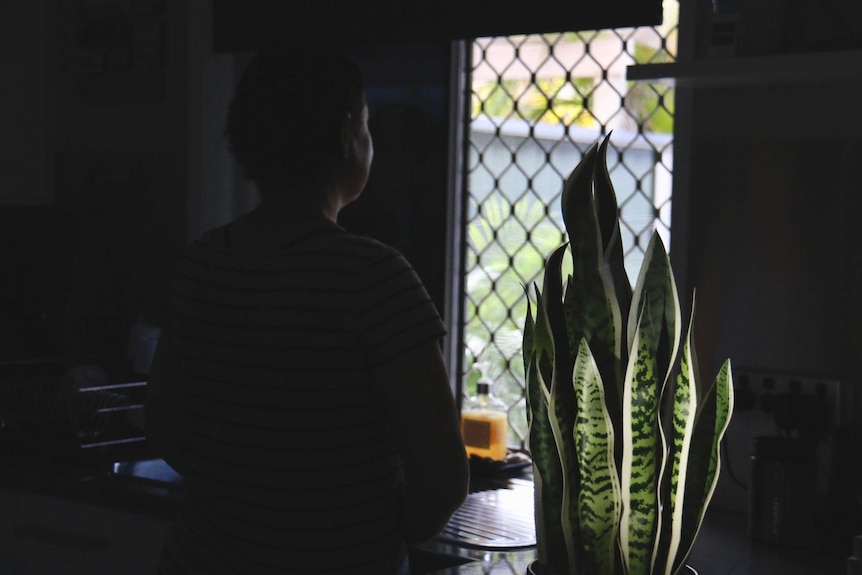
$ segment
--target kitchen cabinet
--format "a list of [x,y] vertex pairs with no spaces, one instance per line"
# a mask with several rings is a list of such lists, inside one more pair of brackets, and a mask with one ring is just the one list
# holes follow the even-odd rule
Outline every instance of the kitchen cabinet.
[[[17,492],[17,514],[3,513],[0,518],[0,572],[15,575],[78,575],[84,573],[91,575],[153,575],[162,543],[171,523],[165,519],[25,492]],[[4,511],[14,503],[15,492],[3,492],[0,496],[0,508]],[[14,528],[14,539],[10,538],[10,517],[16,517]]]

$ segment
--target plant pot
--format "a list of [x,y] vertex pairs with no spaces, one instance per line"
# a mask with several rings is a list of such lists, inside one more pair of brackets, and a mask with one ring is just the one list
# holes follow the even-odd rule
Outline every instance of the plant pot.
[[[527,568],[527,575],[556,575],[547,570],[543,569],[539,561],[532,561]],[[679,575],[699,575],[697,571],[692,567],[686,564]]]

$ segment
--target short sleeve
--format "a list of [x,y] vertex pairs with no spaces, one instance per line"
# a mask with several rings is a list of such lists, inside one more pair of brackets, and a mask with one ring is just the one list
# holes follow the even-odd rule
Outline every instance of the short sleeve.
[[446,329],[437,310],[420,279],[412,267],[396,249],[382,246],[381,255],[370,262],[361,272],[355,295],[354,319],[360,345],[368,356],[372,367],[382,364],[403,353],[430,341],[436,340],[446,335]]

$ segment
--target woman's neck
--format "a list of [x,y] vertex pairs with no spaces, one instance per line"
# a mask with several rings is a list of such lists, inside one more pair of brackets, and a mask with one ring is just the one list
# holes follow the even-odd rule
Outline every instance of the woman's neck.
[[319,228],[340,228],[328,212],[319,206],[279,200],[271,200],[261,201],[257,207],[229,224],[233,249],[250,254],[267,252],[284,244],[304,230]]
[[306,222],[310,223],[317,222],[335,224],[342,205],[337,200],[338,195],[325,187],[307,185],[280,191],[272,191],[261,194],[259,204],[249,215],[255,220],[267,227],[280,227],[287,223],[293,224]]

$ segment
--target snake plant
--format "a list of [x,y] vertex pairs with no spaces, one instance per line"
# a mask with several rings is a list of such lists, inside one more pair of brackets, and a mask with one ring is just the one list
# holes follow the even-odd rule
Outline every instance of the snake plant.
[[[685,331],[671,263],[658,232],[652,235],[634,290],[625,271],[616,197],[607,168],[608,138],[592,146],[565,181],[561,208],[569,241],[548,256],[542,290],[535,286],[535,319],[529,298],[523,340],[528,407],[529,445],[534,464],[538,571],[560,575],[674,575],[682,570],[703,519],[719,474],[719,446],[734,407],[730,360],[725,361],[711,385],[705,385],[699,376],[693,340],[694,303]],[[566,253],[572,254],[572,271],[563,284],[562,265]]]

